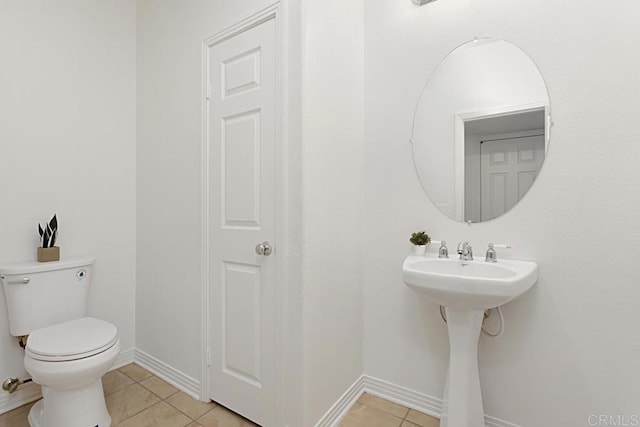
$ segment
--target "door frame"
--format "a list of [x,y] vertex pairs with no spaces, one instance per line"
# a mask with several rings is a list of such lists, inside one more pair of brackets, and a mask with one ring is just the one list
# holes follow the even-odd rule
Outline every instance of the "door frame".
[[533,103],[517,105],[460,112],[454,113],[455,127],[455,131],[454,162],[455,166],[454,173],[454,218],[459,221],[464,221],[465,215],[464,209],[465,195],[465,122],[480,119],[527,112],[544,109],[545,122],[545,156],[547,153],[550,137],[551,123],[552,125],[549,102],[537,102]]
[[275,140],[276,154],[275,159],[276,190],[275,213],[276,222],[275,227],[275,316],[274,369],[275,421],[276,425],[283,425],[286,418],[285,407],[285,363],[289,341],[286,332],[288,254],[289,254],[287,218],[288,184],[287,178],[288,166],[286,153],[288,121],[285,113],[288,88],[285,78],[287,68],[286,29],[282,5],[279,1],[210,36],[202,41],[202,79],[201,182],[202,231],[201,240],[201,351],[200,401],[210,401],[211,334],[210,327],[211,316],[209,283],[210,275],[210,244],[211,232],[209,224],[211,217],[209,206],[210,200],[209,123],[209,111],[210,85],[209,80],[210,48],[270,20],[275,20]]

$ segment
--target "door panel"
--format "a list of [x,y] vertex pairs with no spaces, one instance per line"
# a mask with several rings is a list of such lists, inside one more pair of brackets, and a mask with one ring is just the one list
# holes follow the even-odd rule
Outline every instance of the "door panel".
[[239,264],[228,262],[224,262],[222,289],[222,336],[222,371],[241,380],[261,388],[261,338],[260,334],[261,326],[261,272],[259,266]]
[[274,390],[275,358],[275,254],[268,256],[256,254],[255,245],[268,240],[275,248],[275,104],[275,21],[269,20],[209,48],[209,84],[212,90],[209,97],[210,243],[210,257],[209,264],[211,352],[210,383],[211,399],[264,426],[273,426],[275,410]]
[[544,161],[544,134],[535,136],[519,137],[483,141],[481,145],[481,201],[482,221],[489,220],[501,215],[515,205],[526,193],[533,183]]
[[223,197],[222,197],[224,220],[224,227],[242,227],[259,228],[261,207],[260,198],[261,190],[260,157],[260,110],[244,112],[234,116],[222,118],[223,122],[221,140],[223,161],[221,165],[224,181],[222,185]]

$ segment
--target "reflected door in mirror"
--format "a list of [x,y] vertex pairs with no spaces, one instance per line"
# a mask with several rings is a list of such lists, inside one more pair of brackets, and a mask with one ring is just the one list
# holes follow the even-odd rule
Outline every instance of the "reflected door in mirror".
[[480,165],[481,199],[481,220],[485,221],[498,217],[515,205],[527,192],[533,183],[544,160],[544,133],[531,136],[484,140],[481,145]]

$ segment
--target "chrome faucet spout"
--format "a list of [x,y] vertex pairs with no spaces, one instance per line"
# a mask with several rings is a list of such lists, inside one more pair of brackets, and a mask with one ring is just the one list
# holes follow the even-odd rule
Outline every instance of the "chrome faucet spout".
[[467,243],[465,240],[465,242],[461,242],[458,244],[457,251],[460,256],[459,259],[465,261],[473,260],[473,257],[472,248],[468,241]]

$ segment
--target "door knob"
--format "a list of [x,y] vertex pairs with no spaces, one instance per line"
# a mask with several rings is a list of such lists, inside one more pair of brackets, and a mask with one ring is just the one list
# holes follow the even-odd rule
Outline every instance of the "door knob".
[[272,253],[273,249],[271,245],[268,241],[264,241],[264,242],[257,244],[255,248],[256,253],[259,255],[269,256]]

